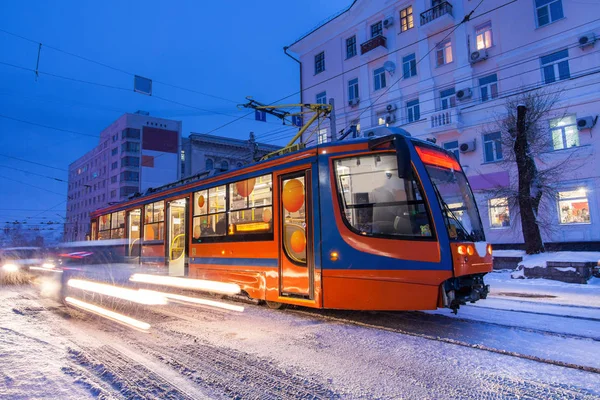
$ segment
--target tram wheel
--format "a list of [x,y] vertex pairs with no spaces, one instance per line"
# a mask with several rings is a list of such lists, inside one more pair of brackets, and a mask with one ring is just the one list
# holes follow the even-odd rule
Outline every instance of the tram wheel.
[[284,304],[282,303],[270,301],[265,301],[265,305],[266,304],[268,308],[273,309],[280,309],[284,307]]

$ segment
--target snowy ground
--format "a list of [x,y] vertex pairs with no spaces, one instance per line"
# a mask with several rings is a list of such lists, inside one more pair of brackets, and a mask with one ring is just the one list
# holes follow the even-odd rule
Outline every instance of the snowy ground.
[[[39,398],[64,399],[103,398],[220,399],[231,398],[263,398],[267,399],[310,398],[390,399],[403,398],[558,398],[585,399],[600,398],[600,318],[598,306],[567,306],[537,302],[501,295],[503,290],[520,290],[503,274],[493,274],[490,281],[505,285],[503,289],[493,289],[493,298],[461,309],[457,317],[444,310],[437,312],[372,313],[366,312],[319,311],[295,308],[279,311],[237,302],[246,308],[242,313],[178,305],[123,310],[153,325],[148,333],[127,328],[107,320],[65,307],[49,299],[40,297],[36,286],[0,286],[0,398],[19,399]],[[597,296],[599,285],[589,285],[592,296]],[[564,287],[565,297],[575,301],[575,296]],[[534,285],[548,290],[548,285]]]

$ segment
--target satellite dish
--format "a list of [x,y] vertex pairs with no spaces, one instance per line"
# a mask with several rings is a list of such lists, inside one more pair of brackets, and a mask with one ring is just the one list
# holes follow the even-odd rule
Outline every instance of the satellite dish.
[[390,75],[393,75],[395,68],[396,67],[394,62],[390,61],[386,61],[383,66],[386,71],[390,73]]

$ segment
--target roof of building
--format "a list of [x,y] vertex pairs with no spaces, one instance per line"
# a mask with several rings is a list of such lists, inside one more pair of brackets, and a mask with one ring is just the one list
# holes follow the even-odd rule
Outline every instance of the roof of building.
[[[246,148],[248,147],[248,140],[237,139],[214,135],[197,133],[190,133],[188,138],[195,141],[202,141],[211,143],[215,143]],[[260,150],[261,149],[265,149],[274,151],[280,149],[282,146],[266,144],[264,143],[256,142]]]

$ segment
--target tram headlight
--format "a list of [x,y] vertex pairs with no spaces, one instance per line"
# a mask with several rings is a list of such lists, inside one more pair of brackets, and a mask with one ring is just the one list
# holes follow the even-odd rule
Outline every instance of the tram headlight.
[[458,254],[461,255],[466,255],[467,253],[467,249],[465,245],[459,245],[457,249]]
[[492,246],[493,245],[489,244],[487,246],[487,253],[490,255],[492,255]]
[[466,249],[467,254],[470,256],[474,255],[475,251],[473,246],[472,245],[468,245]]

